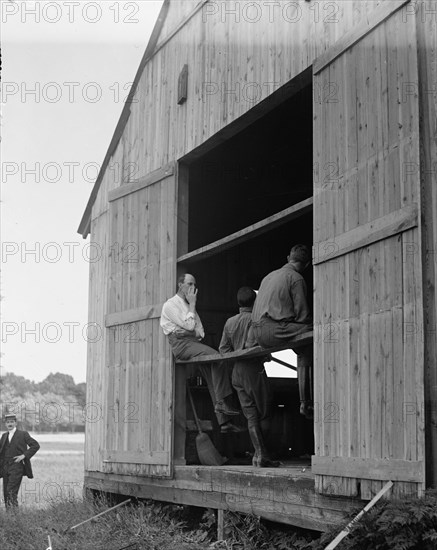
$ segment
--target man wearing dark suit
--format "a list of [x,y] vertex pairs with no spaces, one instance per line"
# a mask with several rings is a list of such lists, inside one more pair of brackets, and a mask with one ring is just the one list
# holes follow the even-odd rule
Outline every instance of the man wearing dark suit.
[[5,421],[7,432],[3,434],[0,440],[0,477],[3,477],[3,492],[6,509],[11,506],[18,507],[18,494],[23,475],[33,479],[32,467],[31,469],[30,458],[39,450],[40,446],[37,441],[32,438],[27,431],[19,430],[15,427],[17,423],[15,414],[5,414]]

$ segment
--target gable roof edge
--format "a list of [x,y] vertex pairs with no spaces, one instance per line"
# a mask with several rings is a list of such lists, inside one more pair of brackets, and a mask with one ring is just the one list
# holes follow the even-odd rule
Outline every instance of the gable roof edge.
[[92,190],[86,207],[77,231],[85,239],[90,233],[92,208],[97,196],[103,176],[110,159],[118,144],[130,115],[130,105],[134,96],[145,66],[155,53],[156,46],[164,24],[169,8],[170,0],[164,0],[163,4],[152,32],[150,38],[136,74],[135,78],[119,119],[109,146],[95,183]]

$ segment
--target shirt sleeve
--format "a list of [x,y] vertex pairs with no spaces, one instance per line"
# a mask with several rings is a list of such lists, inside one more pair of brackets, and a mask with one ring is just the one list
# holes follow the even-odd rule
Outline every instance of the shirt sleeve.
[[228,323],[226,323],[223,330],[221,341],[219,347],[219,352],[223,354],[224,353],[230,352],[234,351],[229,333],[228,328]]
[[307,293],[306,285],[305,280],[301,279],[292,283],[291,292],[293,301],[295,316],[295,322],[305,324],[312,324],[312,316],[308,304],[306,297]]
[[189,331],[194,331],[196,327],[196,315],[191,312],[184,314],[176,305],[171,302],[168,302],[164,304],[161,315],[161,326],[167,329],[168,333],[173,332],[179,328]]

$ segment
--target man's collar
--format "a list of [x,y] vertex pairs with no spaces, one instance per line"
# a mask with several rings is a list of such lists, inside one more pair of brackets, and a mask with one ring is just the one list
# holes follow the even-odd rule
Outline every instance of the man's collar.
[[9,436],[10,433],[11,437],[12,438],[15,433],[17,428],[15,426],[13,429],[7,432]]
[[296,272],[297,273],[299,273],[294,266],[290,263],[286,263],[283,267],[284,268],[290,269]]
[[185,297],[186,296],[181,295],[178,291],[175,296],[176,296],[185,303],[189,304],[188,303],[188,302]]
[[240,313],[245,312],[252,312],[253,308],[251,307],[240,307],[239,309]]

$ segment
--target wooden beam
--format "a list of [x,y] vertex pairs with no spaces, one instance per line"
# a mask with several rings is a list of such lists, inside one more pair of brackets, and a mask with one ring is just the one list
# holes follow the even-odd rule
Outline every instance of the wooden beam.
[[108,193],[108,201],[111,202],[149,186],[154,184],[174,174],[174,163],[169,163],[168,165],[154,171],[139,179],[132,182],[129,182],[113,190]]
[[292,97],[303,89],[312,85],[312,67],[310,66],[280,87],[260,102],[256,104],[244,114],[235,119],[221,129],[205,141],[189,152],[180,160],[185,163],[189,164],[195,161],[249,127],[252,124],[271,112],[277,107],[283,105],[284,101]]
[[330,48],[323,54],[316,59],[313,64],[313,71],[314,75],[320,72],[368,34],[375,28],[382,23],[394,13],[407,4],[411,0],[385,0],[374,10],[367,16],[367,20],[354,27],[346,33]]
[[281,365],[293,370],[297,371],[297,367],[294,366],[286,362],[274,357],[271,357],[271,361],[273,361]]
[[363,502],[356,499],[326,496],[315,493],[313,478],[308,470],[302,472],[302,464],[291,467],[272,469],[268,468],[256,469],[250,466],[228,466],[216,467],[194,466],[174,466],[174,479],[165,479],[85,471],[85,487],[92,489],[137,497],[217,509],[251,513],[274,521],[321,531],[328,529],[332,523],[340,520]]
[[217,512],[217,541],[221,541],[224,540],[224,512],[222,509],[218,509]]
[[392,212],[382,217],[355,228],[331,239],[315,244],[313,248],[313,264],[315,265],[326,262],[355,250],[369,245],[375,242],[388,238],[412,228],[418,225],[418,205],[414,203]]
[[312,211],[313,203],[313,198],[311,197],[286,209],[219,240],[179,257],[177,261],[179,262],[198,261],[217,254],[267,232],[274,228],[284,224]]
[[169,460],[169,452],[151,451],[131,451],[109,450],[105,450],[103,453],[103,462],[107,463],[110,462],[136,464],[168,464]]
[[223,362],[234,361],[237,359],[247,359],[265,356],[275,352],[304,346],[313,343],[313,331],[309,331],[298,335],[281,346],[270,348],[262,348],[259,346],[238,351],[222,354],[218,353],[213,355],[195,357],[189,360],[183,361],[177,361],[177,364],[189,364],[202,363]]
[[423,483],[424,479],[424,461],[412,461],[388,458],[386,459],[366,458],[350,457],[334,457],[312,456],[312,472],[317,475],[324,475],[385,481],[389,480],[393,481],[412,482]]
[[167,16],[170,5],[170,0],[164,0],[163,4],[154,27],[145,51],[144,58],[148,60],[153,56],[156,50],[156,46],[161,32]]
[[112,327],[136,322],[148,319],[152,319],[160,317],[163,304],[158,304],[154,305],[151,305],[115,313],[107,314],[105,317],[105,327]]

